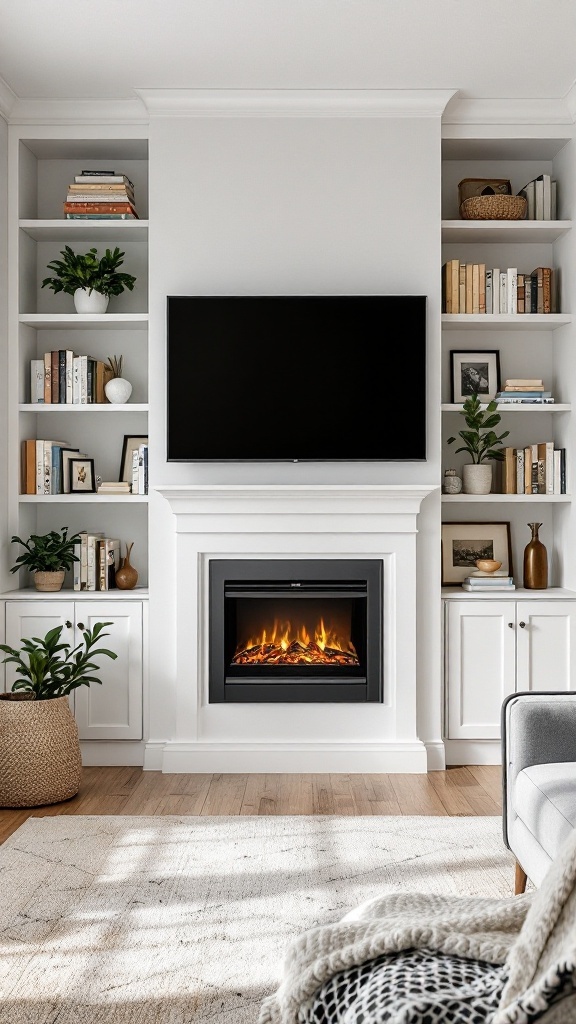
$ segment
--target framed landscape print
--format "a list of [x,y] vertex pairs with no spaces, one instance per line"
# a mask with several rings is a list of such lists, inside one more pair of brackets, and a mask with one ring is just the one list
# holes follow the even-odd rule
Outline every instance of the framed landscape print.
[[442,586],[460,585],[466,576],[476,569],[476,561],[480,558],[501,560],[501,572],[513,576],[510,522],[451,522],[442,524]]
[[467,398],[476,393],[481,402],[488,402],[493,399],[500,388],[500,350],[451,350],[450,355],[451,404],[462,404]]

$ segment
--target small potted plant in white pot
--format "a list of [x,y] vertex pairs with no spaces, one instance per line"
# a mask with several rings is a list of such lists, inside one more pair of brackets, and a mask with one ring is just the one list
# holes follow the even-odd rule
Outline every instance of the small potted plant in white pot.
[[123,355],[118,356],[109,356],[105,366],[106,382],[104,388],[107,400],[112,404],[125,404],[131,396],[132,390],[132,385],[127,379],[123,377]]
[[[467,452],[471,458],[471,463],[463,465],[463,489],[465,493],[480,494],[490,493],[492,484],[492,464],[487,460],[502,461],[504,457],[502,449],[504,440],[509,434],[508,429],[498,436],[492,429],[500,423],[501,417],[497,410],[497,401],[491,400],[483,410],[478,394],[472,394],[464,401],[461,413],[465,418],[468,429],[459,431],[458,436],[465,442],[455,452]],[[446,443],[451,444],[456,441],[456,436],[449,437]]]
[[92,629],[82,628],[83,642],[74,647],[61,640],[63,625],[50,630],[43,639],[36,637],[22,639],[20,650],[0,643],[0,650],[7,654],[2,663],[16,664],[16,678],[9,692],[0,694],[0,747],[2,770],[0,774],[0,807],[29,807],[55,803],[75,796],[80,788],[82,761],[77,724],[70,709],[69,696],[79,686],[102,682],[92,673],[99,668],[94,659],[100,656],[116,659],[118,655],[107,648],[95,646],[108,634],[101,631],[111,622],[96,622]]
[[119,295],[126,289],[133,290],[136,278],[118,269],[123,263],[125,253],[117,247],[113,250],[107,248],[103,256],[99,257],[97,248],[92,248],[85,254],[76,254],[67,244],[60,253],[62,260],[54,260],[46,266],[55,273],[56,277],[46,277],[42,283],[42,288],[49,286],[55,293],[62,292],[73,295],[75,308],[78,313],[106,313],[111,295]]
[[25,550],[17,559],[10,572],[15,573],[24,568],[33,574],[34,585],[37,590],[43,592],[59,591],[63,585],[66,573],[79,558],[75,550],[81,539],[79,534],[68,537],[68,527],[63,527],[60,532],[52,531],[43,535],[32,535],[26,541],[17,536],[12,536],[12,542],[22,545]]

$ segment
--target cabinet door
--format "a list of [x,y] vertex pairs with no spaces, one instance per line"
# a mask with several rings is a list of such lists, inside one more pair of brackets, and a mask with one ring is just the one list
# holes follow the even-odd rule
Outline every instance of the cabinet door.
[[447,739],[498,739],[500,735],[500,714],[503,698],[515,690],[515,602],[487,600],[485,601],[446,601],[445,679],[447,698]]
[[142,739],[143,640],[142,619],[142,603],[137,601],[106,602],[100,601],[84,601],[76,603],[77,642],[81,642],[80,624],[92,628],[97,621],[111,623],[103,632],[108,634],[98,646],[106,647],[118,655],[116,661],[106,657],[97,658],[98,669],[94,674],[103,681],[101,685],[93,683],[88,687],[81,686],[75,690],[75,712],[81,739]]
[[517,690],[576,690],[576,603],[569,601],[518,601],[517,608]]
[[[35,637],[43,638],[48,631],[59,626],[63,626],[62,641],[74,644],[74,603],[70,601],[40,600],[6,601],[6,644],[19,650],[21,639]],[[6,690],[11,690],[16,677],[16,666],[9,663],[6,667]]]

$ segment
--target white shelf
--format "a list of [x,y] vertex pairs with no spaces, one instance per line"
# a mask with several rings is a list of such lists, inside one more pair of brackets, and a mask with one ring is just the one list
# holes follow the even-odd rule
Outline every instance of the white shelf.
[[[498,405],[498,413],[502,414],[530,413],[552,413],[571,412],[572,408],[571,404],[562,403],[542,404],[524,404],[504,403]],[[441,404],[441,412],[456,412],[461,413],[463,408],[462,404]],[[482,404],[481,408],[486,409],[486,404]]]
[[19,221],[19,228],[35,240],[40,241],[44,240],[65,241],[72,239],[92,241],[97,233],[113,235],[126,234],[133,237],[144,237],[147,233],[149,224],[148,220],[126,220],[79,221],[58,219],[24,219]]
[[133,494],[126,495],[89,493],[83,494],[77,493],[73,494],[39,495],[19,494],[19,503],[42,504],[54,504],[58,503],[67,504],[124,504],[148,503],[149,495]]
[[491,220],[443,220],[441,226],[442,241],[468,243],[484,242],[535,243],[551,243],[572,229],[572,221]]
[[564,588],[554,587],[549,587],[543,590],[527,589],[517,585],[515,590],[512,590],[510,594],[504,591],[498,591],[493,594],[482,592],[476,593],[468,591],[464,591],[461,585],[441,587],[441,596],[443,600],[500,600],[504,599],[521,600],[529,599],[540,600],[553,600],[574,599],[576,596],[575,592]]
[[19,315],[19,323],[28,326],[38,329],[80,329],[84,328],[105,330],[114,329],[147,330],[149,319],[149,313],[105,314],[80,314],[76,313],[64,314],[24,313]]
[[96,413],[100,414],[123,413],[146,413],[150,410],[148,403],[128,403],[122,404],[94,403],[86,404],[48,403],[24,403],[19,405],[19,411],[23,413],[36,413],[45,414],[62,412],[69,413]]
[[0,600],[45,600],[50,601],[59,600],[89,601],[132,600],[147,600],[149,596],[148,587],[135,587],[129,590],[123,590],[117,587],[107,591],[78,591],[63,588],[56,592],[41,592],[32,587],[28,587],[0,593]]
[[475,494],[460,493],[456,495],[441,494],[441,499],[442,503],[454,503],[458,504],[465,503],[514,503],[571,503],[571,495],[566,494],[552,495],[513,494],[493,493],[481,495]]
[[561,326],[574,323],[574,316],[569,313],[557,313],[553,314],[441,314],[442,328],[457,330],[467,329],[478,330],[504,329],[509,330],[536,330],[541,331],[545,329],[553,330]]

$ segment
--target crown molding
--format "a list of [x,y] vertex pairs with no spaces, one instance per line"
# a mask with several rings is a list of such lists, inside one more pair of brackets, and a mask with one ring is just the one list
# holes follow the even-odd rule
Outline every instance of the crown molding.
[[[148,123],[148,114],[142,102],[138,97],[124,100],[62,99],[21,99],[12,94],[14,101],[8,115],[9,124],[81,124]],[[0,91],[0,105],[3,99]]]
[[443,117],[443,124],[573,124],[575,119],[576,105],[576,95],[573,100],[572,110],[566,97],[555,99],[512,98],[501,99],[467,98],[455,94],[446,107]]
[[10,120],[10,116],[15,104],[17,103],[17,96],[7,84],[4,79],[0,77],[0,114],[8,123]]
[[261,89],[255,90],[205,89],[135,89],[151,116],[160,117],[383,117],[441,117],[446,105],[455,94],[455,90],[339,90]]

